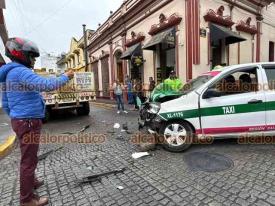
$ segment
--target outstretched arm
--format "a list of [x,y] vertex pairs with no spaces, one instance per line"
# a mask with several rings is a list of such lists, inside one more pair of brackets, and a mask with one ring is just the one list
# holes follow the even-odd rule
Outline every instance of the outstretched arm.
[[32,71],[28,69],[24,69],[21,73],[19,77],[19,79],[20,83],[21,83],[28,87],[29,90],[37,91],[42,92],[49,91],[53,91],[61,87],[66,84],[69,80],[69,75],[68,77],[67,73],[61,75],[60,77],[56,78],[48,78],[42,77],[36,74]]

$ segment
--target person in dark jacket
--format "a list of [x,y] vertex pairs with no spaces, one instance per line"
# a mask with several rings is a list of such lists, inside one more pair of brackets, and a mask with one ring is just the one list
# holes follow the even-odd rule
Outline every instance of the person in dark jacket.
[[35,59],[40,56],[38,48],[34,43],[28,40],[20,38],[10,38],[6,43],[6,56],[10,58],[12,62],[5,65],[0,68],[0,82],[3,94],[2,95],[2,105],[4,110],[11,119],[11,125],[19,140],[21,153],[20,172],[20,204],[23,206],[42,206],[48,204],[48,198],[35,196],[33,190],[43,185],[44,181],[39,181],[35,176],[35,171],[38,161],[39,140],[42,126],[42,120],[45,116],[45,104],[40,93],[44,91],[50,91],[55,90],[66,84],[74,75],[73,71],[69,71],[57,78],[44,78],[39,76],[32,71],[35,63]]
[[133,95],[133,85],[132,81],[128,81],[127,87],[128,99],[128,104],[134,104]]
[[153,77],[149,77],[149,91],[150,93],[154,90],[156,86],[156,82],[154,81]]

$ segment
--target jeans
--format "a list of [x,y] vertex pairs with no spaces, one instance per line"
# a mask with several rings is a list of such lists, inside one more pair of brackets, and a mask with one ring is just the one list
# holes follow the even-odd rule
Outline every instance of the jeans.
[[135,92],[133,95],[133,100],[135,107],[135,109],[138,109],[137,100],[137,94]]
[[137,97],[139,97],[142,102],[144,102],[144,98],[141,92],[136,92],[133,94],[134,106],[135,104],[135,109],[139,109],[139,107],[137,103]]
[[42,125],[42,121],[39,119],[12,119],[11,121],[12,127],[17,136],[19,140],[21,153],[20,172],[20,200],[21,204],[26,203],[32,200],[35,196],[33,192],[35,180],[35,170],[37,166],[38,161],[38,157],[37,155],[39,147],[39,142]]
[[121,93],[120,95],[116,95],[116,98],[118,109],[119,112],[122,108],[123,112],[125,109],[124,108],[123,97]]

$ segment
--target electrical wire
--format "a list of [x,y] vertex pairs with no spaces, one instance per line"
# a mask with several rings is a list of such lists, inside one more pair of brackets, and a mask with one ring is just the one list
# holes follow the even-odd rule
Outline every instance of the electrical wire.
[[28,31],[27,34],[29,34],[35,31],[42,25],[49,21],[51,18],[55,17],[55,15],[71,3],[74,0],[66,0],[68,1],[64,2],[64,4],[53,12],[47,17],[45,18],[39,23]]
[[16,14],[20,17],[19,18],[22,24],[22,29],[23,27],[24,34],[26,34],[26,32],[28,29],[26,23],[29,22],[24,20],[25,18],[23,11],[23,9],[20,4],[20,0],[19,1],[18,3],[18,0],[14,0],[14,4],[16,8],[16,12],[17,10]]
[[14,4],[14,1],[9,1],[7,4],[7,9],[10,9],[10,11],[6,10],[8,11],[5,10],[13,20],[12,19],[13,25],[16,24],[16,26],[14,26],[14,27],[16,31],[15,33],[19,34],[23,34],[24,32],[24,27],[23,29],[22,24],[18,24],[17,22],[18,22],[22,19],[20,19],[17,14],[16,7]]

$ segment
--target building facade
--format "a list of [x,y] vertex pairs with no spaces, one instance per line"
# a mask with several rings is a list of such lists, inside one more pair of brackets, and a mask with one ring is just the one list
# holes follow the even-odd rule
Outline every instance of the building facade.
[[259,0],[184,0],[126,0],[116,12],[112,13],[108,19],[88,38],[89,69],[95,73],[95,80],[100,97],[111,97],[110,87],[115,79],[124,80],[127,74],[133,79],[141,79],[145,85],[149,83],[149,77],[153,77],[158,83],[167,78],[171,70],[175,70],[177,74],[184,82],[212,69],[217,65],[230,65],[242,63],[265,61],[274,61],[275,23],[275,7],[270,0],[263,1]]
[[[8,60],[5,56],[5,45],[4,47],[6,40],[7,42],[8,36],[8,35],[6,27],[4,18],[3,9],[5,9],[5,0],[0,0],[0,40],[0,67],[8,61]],[[0,90],[0,100],[2,99],[2,93]],[[2,101],[0,101],[0,108],[2,107]]]
[[41,55],[41,68],[45,68],[46,72],[51,73],[56,73],[57,71],[57,66],[56,62],[58,61],[58,56],[53,54],[48,53],[44,53],[46,54]]
[[[84,41],[84,36],[82,36],[80,40],[77,40],[77,39],[73,37],[71,40],[70,47],[68,53],[61,55],[61,59],[60,57],[57,62],[58,67],[64,69],[64,70],[71,69],[72,69],[79,72],[84,72],[86,69],[86,65],[84,51],[85,44]],[[87,34],[86,32],[87,38],[88,38],[92,35],[94,31],[90,30],[86,30]]]
[[57,63],[56,61],[57,67],[57,73],[63,73],[65,72],[67,68],[66,67],[66,55],[67,54],[63,53],[59,56]]
[[1,37],[0,46],[0,66],[4,64],[5,64],[6,60],[7,60],[5,56],[5,49],[4,45],[8,38],[7,30],[6,28],[4,16],[3,11],[5,8],[5,0],[0,0],[0,39]]

